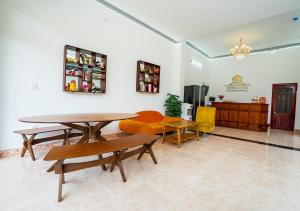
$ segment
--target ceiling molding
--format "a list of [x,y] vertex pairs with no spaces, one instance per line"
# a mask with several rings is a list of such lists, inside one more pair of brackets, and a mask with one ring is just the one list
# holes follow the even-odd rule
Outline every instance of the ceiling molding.
[[138,19],[124,11],[107,2],[103,0],[95,0],[95,1],[112,10],[122,16],[125,17],[130,20],[153,32],[170,41],[176,44],[180,42],[181,41],[177,41],[173,38],[165,34],[149,25],[142,21]]
[[[289,44],[276,46],[265,48],[260,49],[252,50],[250,54],[256,53],[260,53],[274,50],[278,50],[292,47],[296,47],[300,46],[300,43],[293,43]],[[215,59],[229,57],[233,56],[231,54],[227,54],[215,56],[210,56],[194,44],[189,41],[186,41],[186,44],[190,47],[206,57],[207,58],[211,59]]]
[[186,41],[186,45],[193,49],[207,58],[212,58],[210,56],[201,50],[195,45],[188,41]]
[[[180,43],[182,41],[178,41],[162,32],[156,29],[135,17],[109,3],[104,0],[94,0],[97,2],[101,4],[107,8],[112,10],[122,16],[132,21],[145,28],[162,37],[175,44]],[[215,59],[228,57],[232,56],[231,54],[227,54],[215,56],[211,56],[202,50],[196,45],[189,41],[185,41],[186,45],[188,46],[205,57],[209,59]],[[282,49],[291,47],[300,46],[300,43],[293,43],[291,44],[283,45],[270,47],[261,49],[254,50],[249,54],[256,53]]]
[[293,47],[300,46],[300,43],[293,43],[289,44],[277,46],[265,48],[254,50],[250,53],[253,53],[268,51],[277,50],[287,48]]

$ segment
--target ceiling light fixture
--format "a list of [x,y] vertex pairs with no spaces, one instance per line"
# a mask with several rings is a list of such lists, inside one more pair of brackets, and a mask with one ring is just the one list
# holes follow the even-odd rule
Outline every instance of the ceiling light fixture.
[[199,62],[195,60],[191,59],[190,61],[192,65],[193,65],[199,68],[200,69],[202,69],[203,66],[202,63]]
[[240,42],[238,46],[234,46],[236,47],[230,49],[231,54],[237,59],[244,59],[251,51],[253,49],[245,44],[242,44],[243,39],[241,38],[240,37]]

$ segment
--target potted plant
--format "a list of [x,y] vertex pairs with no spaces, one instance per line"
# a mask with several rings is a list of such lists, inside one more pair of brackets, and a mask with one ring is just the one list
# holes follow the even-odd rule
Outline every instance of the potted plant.
[[165,112],[166,116],[176,117],[180,117],[181,113],[181,111],[182,101],[179,100],[179,96],[168,93],[167,96],[168,96],[165,102],[164,107],[166,108]]
[[224,97],[224,95],[218,95],[218,97],[220,100],[220,102],[222,102]]

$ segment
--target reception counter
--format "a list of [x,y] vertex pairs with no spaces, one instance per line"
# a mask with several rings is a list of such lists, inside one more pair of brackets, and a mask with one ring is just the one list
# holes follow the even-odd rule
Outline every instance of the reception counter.
[[237,103],[217,102],[213,102],[211,106],[216,107],[216,125],[220,126],[251,130],[258,131],[267,131],[268,108],[268,104],[248,103]]

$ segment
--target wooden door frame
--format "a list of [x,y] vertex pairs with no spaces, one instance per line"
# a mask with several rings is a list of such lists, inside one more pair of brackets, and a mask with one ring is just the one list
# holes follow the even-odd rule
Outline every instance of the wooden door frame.
[[275,93],[274,90],[275,90],[275,86],[281,85],[282,86],[291,86],[295,87],[295,100],[292,104],[293,110],[292,108],[292,113],[293,129],[291,130],[294,130],[295,126],[296,107],[297,97],[297,91],[298,83],[275,83],[277,84],[272,84],[272,90],[271,107],[271,123],[270,125],[272,129],[273,127],[273,114],[274,108],[273,103],[274,103],[273,101]]

